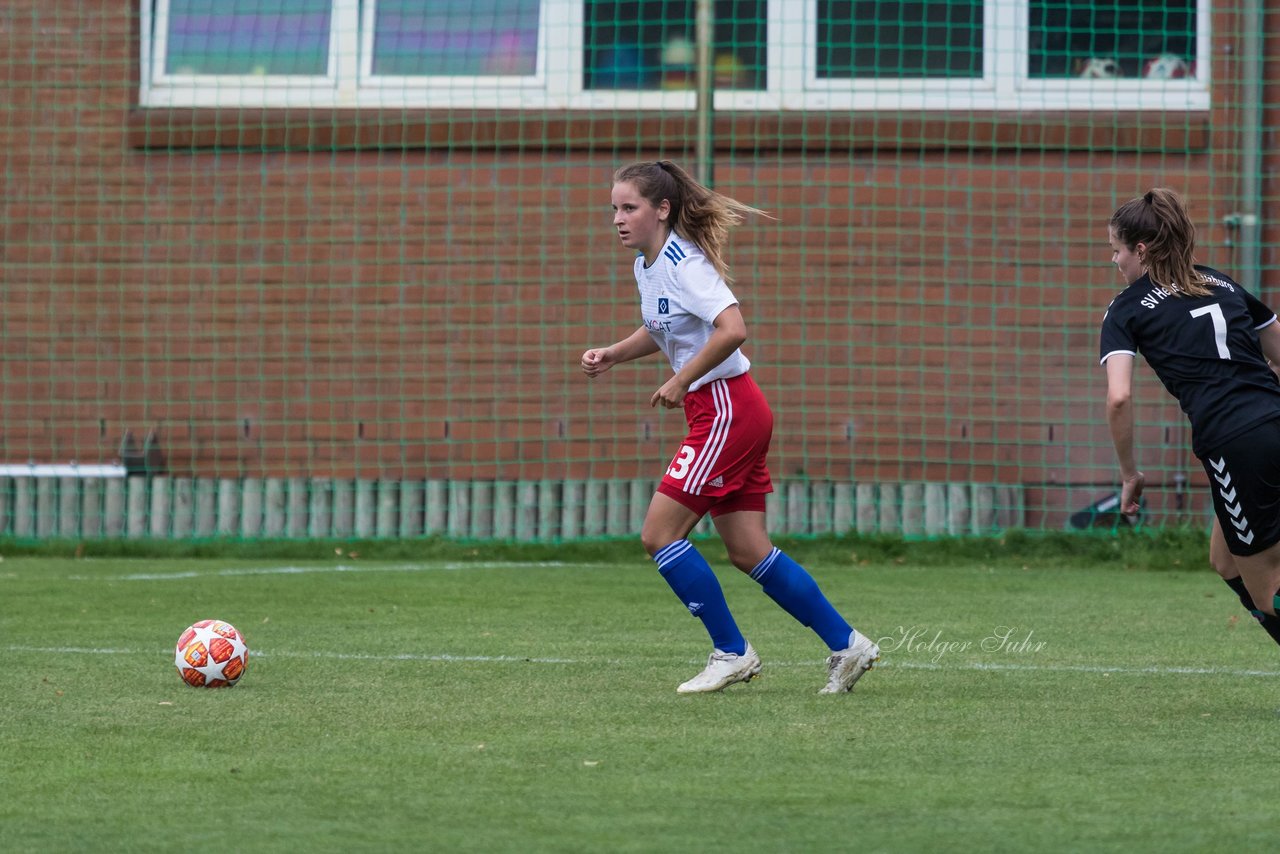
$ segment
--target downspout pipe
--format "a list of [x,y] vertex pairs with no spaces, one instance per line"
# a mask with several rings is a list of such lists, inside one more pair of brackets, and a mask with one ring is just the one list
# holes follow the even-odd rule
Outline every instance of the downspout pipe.
[[714,66],[713,52],[714,30],[714,0],[697,0],[696,15],[696,169],[699,181],[709,187],[713,186],[714,147],[713,130]]
[[1239,193],[1237,212],[1228,216],[1226,224],[1238,234],[1237,265],[1248,289],[1258,294],[1263,290],[1261,263],[1261,200],[1263,91],[1263,42],[1265,10],[1262,0],[1242,0],[1240,21],[1242,26],[1241,39],[1240,122]]

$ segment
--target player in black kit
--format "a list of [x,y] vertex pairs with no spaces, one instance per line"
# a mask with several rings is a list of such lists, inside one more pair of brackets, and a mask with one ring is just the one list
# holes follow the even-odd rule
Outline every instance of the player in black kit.
[[1141,353],[1191,422],[1193,450],[1206,470],[1216,516],[1211,536],[1210,562],[1272,637],[1280,644],[1280,618],[1276,614],[1280,575],[1280,381],[1271,366],[1280,364],[1280,326],[1274,313],[1225,274],[1193,263],[1195,228],[1174,191],[1158,187],[1118,208],[1108,224],[1113,260],[1128,285],[1111,303],[1101,325],[1101,359],[1107,373],[1107,417],[1122,476],[1121,511],[1136,514],[1145,479],[1134,457],[1132,379],[1135,354]]

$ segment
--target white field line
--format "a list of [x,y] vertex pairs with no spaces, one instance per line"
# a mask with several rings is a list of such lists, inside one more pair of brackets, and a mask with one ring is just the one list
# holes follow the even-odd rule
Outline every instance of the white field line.
[[435,571],[460,571],[473,569],[544,568],[563,567],[569,565],[561,562],[453,562],[424,564],[419,563],[382,565],[378,564],[351,565],[347,564],[305,566],[287,566],[248,568],[228,568],[219,570],[148,573],[132,573],[120,575],[73,575],[66,578],[75,581],[165,581],[209,577],[290,575],[321,573],[418,572]]
[[[1175,667],[1159,666],[1137,667],[1099,665],[1044,665],[991,662],[923,662],[880,660],[875,668],[939,671],[1018,672],[1061,672],[1097,674],[1174,676],[1191,675],[1205,675],[1253,678],[1280,678],[1280,671],[1217,667]],[[317,652],[267,651],[250,649],[251,657],[321,660],[402,661],[460,663],[525,663],[567,665],[622,665],[622,661],[561,658],[467,655],[436,653],[373,654]],[[0,648],[4,652],[56,655],[142,655],[160,657],[168,656],[170,651],[87,647],[44,647],[21,645],[10,645]],[[767,661],[766,667],[819,667],[824,663],[820,660],[806,661]],[[685,662],[694,665],[703,663],[701,659]]]
[[[135,573],[107,576],[67,576],[70,581],[165,581],[207,577],[291,575],[318,573],[417,572],[513,568],[551,568],[567,566],[564,562],[493,561],[483,562],[419,563],[382,565],[378,563],[234,568],[164,573]],[[1062,672],[1128,675],[1215,675],[1254,678],[1278,678],[1280,671],[1216,667],[1133,667],[1102,665],[1043,665],[1002,662],[937,662],[882,659],[876,666],[880,668],[898,668],[907,670],[1001,672]],[[405,661],[460,663],[524,663],[574,665],[618,665],[622,662],[572,659],[415,653],[387,655],[374,654],[278,651],[266,652],[254,649],[251,654],[259,657],[330,660]],[[2,651],[58,655],[74,654],[97,655],[165,655],[169,654],[146,650],[82,647],[45,647],[9,645]],[[767,667],[812,667],[820,665],[821,661],[767,661]],[[695,665],[703,663],[701,658],[686,663]]]
[[[545,658],[526,658],[514,656],[481,656],[446,654],[417,654],[413,653],[393,654],[330,653],[326,652],[301,653],[285,651],[265,652],[251,647],[250,658],[285,658],[323,660],[408,661],[475,663],[587,664],[584,660]],[[162,657],[172,654],[172,650],[164,651],[117,648],[69,647],[45,647],[10,645],[0,651],[60,655],[141,655]]]

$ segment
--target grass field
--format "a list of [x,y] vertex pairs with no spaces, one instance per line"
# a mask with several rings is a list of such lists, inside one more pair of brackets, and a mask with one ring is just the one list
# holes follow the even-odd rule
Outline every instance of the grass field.
[[[12,557],[0,563],[0,843],[5,851],[176,851],[207,843],[238,851],[1260,851],[1274,848],[1273,735],[1280,726],[1280,652],[1195,554],[1176,572],[1090,564],[1078,555],[987,561],[956,548],[957,559],[913,561],[910,546],[891,558],[861,560],[839,547],[799,554],[840,609],[884,646],[884,661],[848,696],[819,696],[825,647],[773,605],[747,577],[721,571],[728,600],[765,663],[761,679],[714,696],[677,696],[673,688],[705,663],[707,639],[632,543],[571,563],[464,560],[373,560],[333,554],[324,559]],[[172,668],[172,644],[186,624],[206,616],[229,620],[246,634],[253,655],[246,676],[231,690],[189,689]]]

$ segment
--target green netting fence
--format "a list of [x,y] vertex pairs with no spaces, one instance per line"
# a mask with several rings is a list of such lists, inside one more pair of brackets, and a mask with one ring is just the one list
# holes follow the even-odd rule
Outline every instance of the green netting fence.
[[[775,411],[769,527],[782,533],[881,532],[926,536],[1114,524],[1116,473],[1103,415],[1097,325],[1121,282],[1109,259],[1105,223],[1117,205],[1157,184],[1182,192],[1199,227],[1199,257],[1276,303],[1278,228],[1264,216],[1276,198],[1277,64],[1262,62],[1262,41],[1277,17],[1256,0],[936,0],[924,3],[877,0],[114,0],[10,0],[0,12],[0,282],[0,534],[21,537],[447,537],[546,540],[632,535],[685,427],[681,415],[646,406],[666,367],[654,358],[589,381],[577,369],[581,351],[621,339],[640,323],[630,259],[611,229],[610,176],[619,164],[670,156],[722,191],[772,213],[736,231],[728,254],[751,335],[746,350]],[[1150,481],[1145,525],[1209,524],[1203,479],[1182,415],[1144,366],[1138,376],[1139,457]]]

